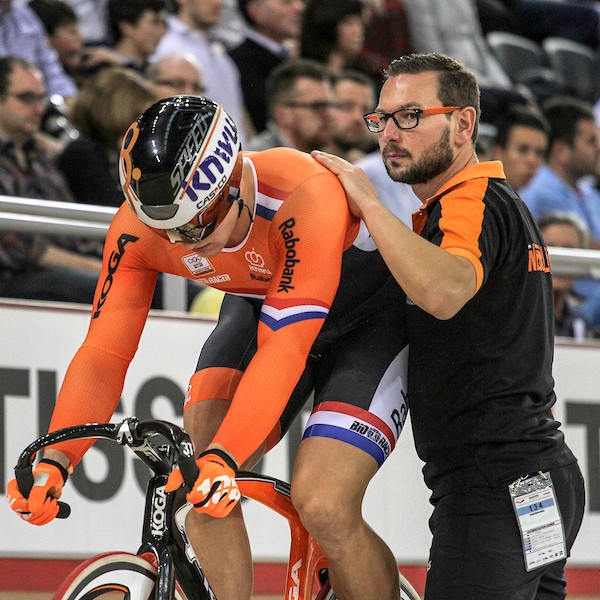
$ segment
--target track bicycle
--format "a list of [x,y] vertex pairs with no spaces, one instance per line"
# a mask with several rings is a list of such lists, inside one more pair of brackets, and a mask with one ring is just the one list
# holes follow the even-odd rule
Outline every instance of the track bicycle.
[[[152,475],[147,485],[141,544],[136,554],[125,552],[107,552],[88,559],[71,572],[55,594],[52,600],[93,600],[107,596],[129,600],[217,600],[186,535],[185,520],[192,505],[184,500],[184,491],[166,494],[164,490],[169,473],[178,465],[189,489],[198,476],[191,439],[185,430],[167,421],[127,419],[115,424],[86,424],[64,428],[38,438],[21,453],[15,468],[16,477],[21,493],[27,497],[33,485],[33,459],[38,451],[51,444],[83,438],[106,439],[128,447],[150,468]],[[275,478],[257,473],[241,471],[236,478],[242,495],[259,502],[278,513],[288,521],[291,537],[284,598],[288,600],[336,600],[328,579],[326,558],[322,550],[302,525],[291,501],[289,484]],[[400,574],[402,600],[421,600],[409,582]],[[71,511],[68,505],[59,500],[59,518],[66,518]]]

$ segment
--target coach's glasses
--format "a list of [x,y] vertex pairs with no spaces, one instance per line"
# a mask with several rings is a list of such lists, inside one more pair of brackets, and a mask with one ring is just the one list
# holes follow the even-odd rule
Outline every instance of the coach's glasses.
[[447,114],[459,109],[459,106],[442,106],[444,107],[425,108],[427,109],[417,108],[410,108],[397,110],[391,113],[377,112],[368,113],[362,116],[368,128],[371,132],[378,133],[382,132],[385,128],[387,122],[390,117],[399,129],[406,130],[412,129],[418,126],[420,117],[435,114]]

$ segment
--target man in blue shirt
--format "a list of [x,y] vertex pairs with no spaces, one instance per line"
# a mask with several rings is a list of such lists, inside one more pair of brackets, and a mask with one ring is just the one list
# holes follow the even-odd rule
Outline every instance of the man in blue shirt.
[[66,99],[75,96],[77,89],[76,84],[65,72],[54,50],[50,48],[46,42],[46,33],[42,24],[38,17],[28,6],[7,0],[0,0],[0,56],[18,56],[31,61],[39,68],[43,75],[49,96],[58,95]]

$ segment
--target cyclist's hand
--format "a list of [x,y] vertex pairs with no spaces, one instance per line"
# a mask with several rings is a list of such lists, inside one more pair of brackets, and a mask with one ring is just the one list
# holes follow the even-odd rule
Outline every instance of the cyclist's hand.
[[43,458],[33,470],[34,483],[27,499],[19,491],[16,479],[12,479],[7,486],[7,498],[12,509],[24,520],[35,525],[44,525],[53,520],[59,512],[57,500],[61,495],[63,486],[68,476],[68,471],[58,463]]
[[[187,495],[187,500],[192,504],[197,512],[208,514],[215,517],[225,517],[231,512],[240,499],[241,495],[235,479],[237,468],[233,460],[225,453],[217,449],[204,452],[196,461],[199,471],[199,475],[192,489]],[[183,478],[179,469],[175,469],[169,477],[165,490],[169,492],[177,489],[183,484]]]

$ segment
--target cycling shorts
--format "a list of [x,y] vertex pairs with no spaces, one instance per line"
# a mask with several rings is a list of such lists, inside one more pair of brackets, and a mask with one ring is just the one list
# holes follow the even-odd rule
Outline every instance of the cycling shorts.
[[[379,293],[354,311],[334,321],[328,319],[312,347],[305,369],[293,392],[277,425],[267,439],[267,449],[273,447],[283,436],[312,395],[314,406],[302,438],[318,436],[340,440],[358,447],[372,456],[380,466],[393,450],[408,414],[407,389],[408,342],[404,315],[405,305],[404,295],[395,282],[391,279]],[[211,398],[232,399],[242,375],[256,351],[260,303],[237,296],[227,295],[223,303],[218,323],[202,350],[194,378],[199,384],[192,399],[188,398],[186,405]]]

